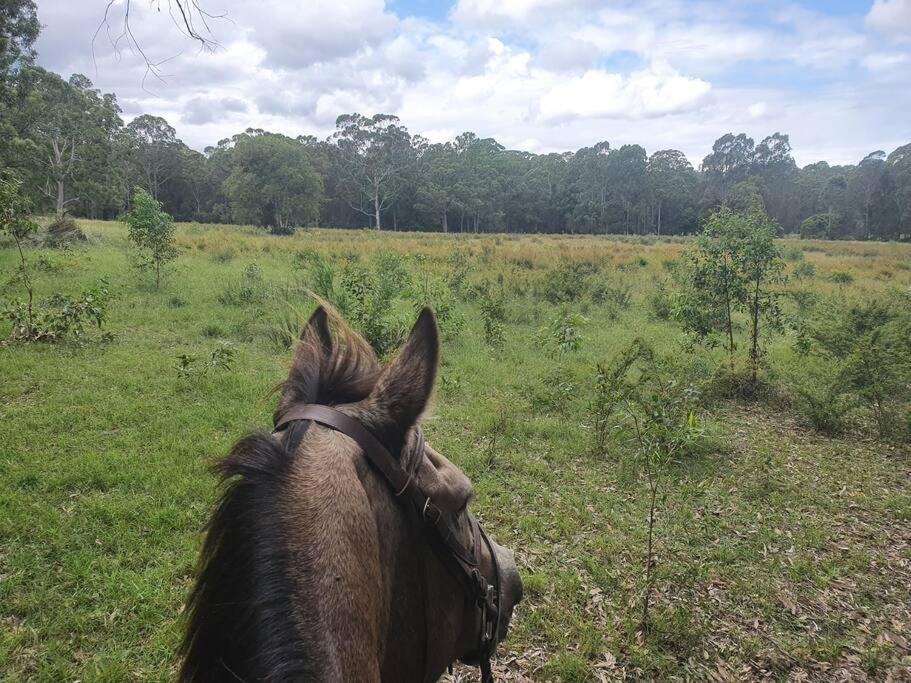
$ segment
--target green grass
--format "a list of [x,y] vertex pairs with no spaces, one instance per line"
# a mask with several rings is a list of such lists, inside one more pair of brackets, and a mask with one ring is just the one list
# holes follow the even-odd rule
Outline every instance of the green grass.
[[[92,241],[69,252],[31,251],[44,264],[36,276],[42,298],[57,290],[75,294],[107,274],[114,294],[104,340],[96,330],[78,344],[0,346],[0,680],[168,680],[174,676],[180,614],[216,485],[206,468],[248,429],[269,425],[273,386],[282,379],[290,356],[273,334],[293,307],[304,317],[314,305],[302,292],[308,282],[292,265],[293,253],[312,248],[336,264],[349,255],[367,264],[378,249],[405,254],[413,282],[451,277],[453,252],[462,254],[469,271],[454,311],[465,323],[446,332],[435,408],[425,424],[429,440],[470,475],[476,490],[475,510],[498,541],[515,549],[527,590],[497,668],[539,680],[585,681],[630,678],[785,678],[803,671],[812,678],[896,679],[911,670],[911,459],[907,447],[877,443],[858,430],[839,440],[820,436],[774,403],[717,402],[705,410],[708,445],[668,471],[666,500],[659,510],[657,596],[651,632],[638,631],[648,488],[619,445],[606,457],[593,457],[588,407],[594,388],[594,367],[640,335],[661,351],[711,367],[712,353],[684,351],[676,325],[650,317],[648,299],[685,243],[581,237],[454,236],[311,230],[283,239],[232,226],[179,225],[180,257],[157,290],[131,268],[125,232],[119,224],[82,222]],[[911,246],[790,241],[816,268],[816,276],[787,285],[827,295],[863,298],[911,286]],[[540,295],[548,268],[560,260],[590,262],[605,276],[631,284],[634,298],[625,310],[584,300],[567,305],[587,318],[580,351],[547,356],[537,335],[561,310]],[[505,347],[488,349],[474,290],[486,288],[506,298]],[[175,368],[181,353],[203,360],[225,341],[237,352],[233,370],[180,379]],[[801,371],[788,337],[777,340],[768,358],[781,375]],[[15,297],[13,249],[0,248],[0,298]],[[262,292],[235,297],[251,262],[262,270]],[[413,317],[417,294],[405,292],[396,301],[396,319]],[[852,283],[833,283],[831,272],[851,272]]]

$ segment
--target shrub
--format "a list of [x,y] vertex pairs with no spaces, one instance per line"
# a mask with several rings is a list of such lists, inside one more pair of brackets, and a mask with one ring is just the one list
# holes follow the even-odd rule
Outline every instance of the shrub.
[[846,271],[835,271],[830,274],[828,280],[841,286],[848,285],[854,282],[854,276],[850,273]]
[[581,262],[567,262],[547,271],[539,289],[539,296],[551,303],[555,304],[575,302],[579,300],[588,293],[591,283],[591,278],[597,270],[592,264]]
[[822,433],[832,436],[842,433],[846,425],[846,417],[852,406],[851,401],[837,381],[822,382],[812,382],[796,387],[797,401],[797,407],[813,428]]
[[650,313],[653,318],[659,320],[670,320],[673,314],[673,301],[668,291],[667,283],[663,280],[659,280],[656,284],[655,288],[648,298]]
[[308,249],[294,254],[292,258],[292,269],[303,271],[308,274],[312,290],[319,296],[328,300],[334,300],[334,291],[335,269],[321,254],[312,249]]
[[581,348],[583,340],[581,328],[588,321],[583,316],[563,308],[556,317],[547,326],[540,329],[537,334],[538,339],[548,355],[554,356],[577,351]]
[[267,299],[268,290],[263,278],[262,270],[254,261],[246,266],[240,279],[227,285],[217,297],[218,302],[224,305],[243,306],[263,303]]
[[161,209],[161,205],[144,190],[136,187],[133,196],[133,207],[126,217],[129,238],[138,249],[138,263],[141,268],[154,268],[156,277],[156,289],[160,286],[161,267],[177,258],[178,252],[175,245],[175,229],[171,217]]
[[505,343],[505,333],[503,324],[505,320],[505,306],[502,299],[486,295],[480,299],[481,313],[483,324],[485,342],[493,349],[501,349]]
[[816,273],[816,267],[811,263],[803,260],[794,268],[794,276],[799,279],[806,279],[814,277]]
[[96,287],[85,291],[77,297],[56,294],[49,298],[43,307],[32,309],[24,302],[15,301],[5,306],[0,315],[12,323],[11,337],[16,340],[46,342],[57,342],[69,337],[79,338],[83,334],[86,324],[93,324],[100,329],[107,316],[107,307],[110,297],[107,280],[102,278]]
[[224,371],[232,371],[236,353],[228,343],[223,343],[211,352],[208,359],[200,367],[194,356],[183,354],[177,356],[177,363],[175,367],[178,378],[185,379],[206,376],[210,370],[218,369]]

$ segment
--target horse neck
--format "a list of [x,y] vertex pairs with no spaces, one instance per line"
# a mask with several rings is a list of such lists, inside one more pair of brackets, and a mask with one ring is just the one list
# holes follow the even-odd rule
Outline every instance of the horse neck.
[[[334,443],[311,443],[307,454],[298,453],[291,481],[288,527],[293,556],[300,558],[291,569],[301,634],[324,653],[328,680],[346,680],[423,682],[428,664],[424,656],[427,640],[426,549],[416,525],[389,492],[389,487],[358,452],[350,452]],[[449,659],[438,668],[441,673]]]

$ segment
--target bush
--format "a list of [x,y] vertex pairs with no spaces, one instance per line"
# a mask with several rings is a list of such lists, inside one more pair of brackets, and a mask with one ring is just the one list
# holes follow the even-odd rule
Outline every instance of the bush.
[[335,268],[319,253],[312,249],[308,249],[294,254],[292,258],[292,268],[304,272],[308,275],[312,290],[319,296],[327,300],[334,300],[334,292]]
[[651,316],[655,319],[664,321],[670,320],[673,315],[673,301],[668,291],[667,283],[663,280],[659,280],[656,285],[655,288],[648,298],[649,307]]
[[263,278],[262,270],[255,262],[251,262],[244,270],[240,280],[228,284],[217,297],[218,302],[224,305],[243,306],[263,303],[267,299],[268,290]]
[[505,343],[505,333],[503,324],[505,320],[505,306],[501,298],[484,295],[480,301],[481,315],[483,320],[484,336],[486,344],[494,349],[501,349]]
[[794,276],[798,279],[806,279],[814,277],[816,273],[816,269],[813,264],[804,260],[797,265],[794,270]]
[[597,270],[592,264],[581,262],[569,262],[548,270],[538,289],[538,296],[553,304],[576,302],[588,293],[591,283],[591,279]]
[[581,348],[583,340],[581,328],[588,321],[582,315],[570,312],[567,308],[563,308],[555,319],[551,321],[549,325],[540,329],[537,334],[538,339],[548,355],[553,356],[577,351]]
[[797,402],[798,409],[814,429],[822,433],[832,436],[842,433],[846,427],[846,417],[852,407],[852,402],[839,385],[836,380],[821,384],[817,382],[805,384],[796,388]]
[[133,207],[125,218],[128,228],[129,239],[138,249],[138,263],[141,268],[151,268],[155,270],[157,289],[160,285],[161,268],[167,263],[177,258],[178,252],[175,245],[175,229],[171,216],[161,210],[161,205],[144,190],[136,187],[133,196]]
[[110,297],[107,280],[102,277],[97,287],[84,291],[78,298],[58,294],[49,298],[44,306],[30,311],[26,302],[15,301],[5,306],[0,315],[12,323],[11,338],[22,341],[59,342],[68,337],[80,338],[87,324],[93,324],[100,329],[107,316],[107,307]]

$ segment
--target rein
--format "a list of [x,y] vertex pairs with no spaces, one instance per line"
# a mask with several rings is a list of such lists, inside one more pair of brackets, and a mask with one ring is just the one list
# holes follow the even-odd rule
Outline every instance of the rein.
[[[472,537],[471,548],[466,547],[453,532],[442,511],[422,489],[415,479],[415,473],[407,471],[385,446],[359,420],[328,406],[313,404],[293,405],[275,422],[274,433],[281,432],[292,423],[303,420],[313,421],[347,436],[356,442],[372,465],[383,475],[395,497],[410,500],[429,534],[427,540],[443,563],[461,580],[469,598],[475,603],[480,613],[480,628],[478,652],[482,683],[493,683],[490,660],[494,656],[500,627],[500,580],[496,554],[489,538],[472,513],[466,511]],[[493,584],[489,582],[480,571],[481,541],[486,544],[494,566]],[[417,457],[417,468],[424,456],[424,439],[422,430],[416,426],[416,437],[413,450]],[[425,667],[429,665],[429,634],[425,649]]]

